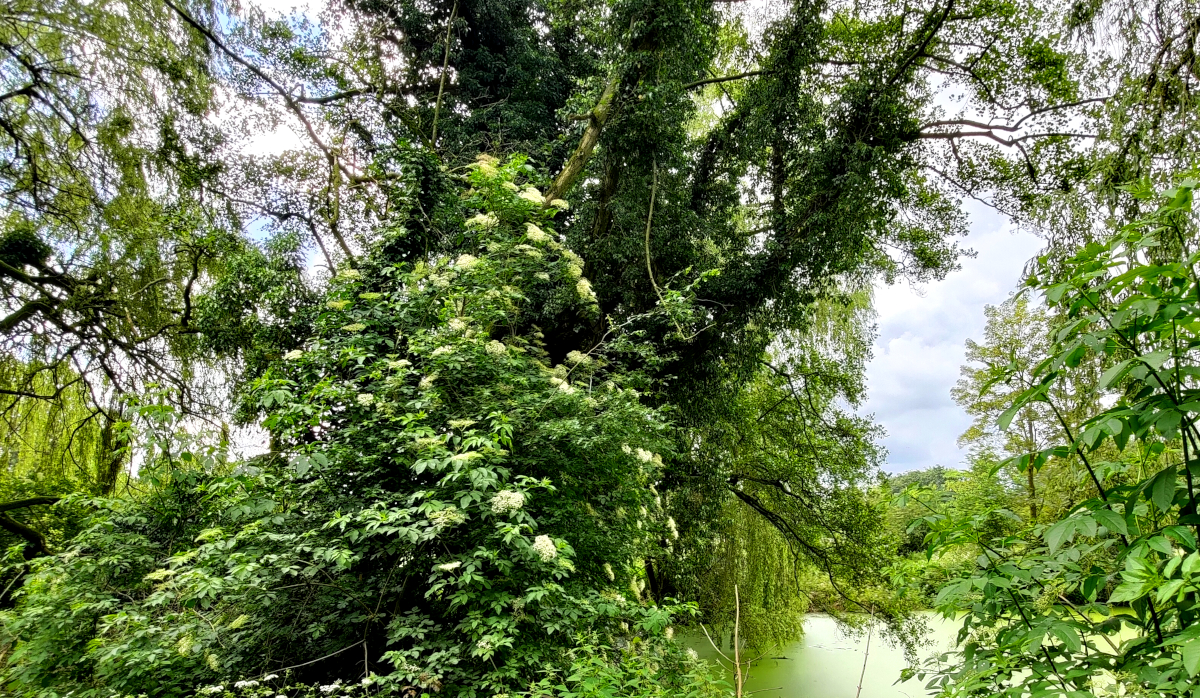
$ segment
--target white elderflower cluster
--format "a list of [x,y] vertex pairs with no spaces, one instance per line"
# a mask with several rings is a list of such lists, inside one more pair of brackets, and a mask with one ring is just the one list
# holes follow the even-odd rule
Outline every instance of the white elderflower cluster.
[[465,429],[477,423],[476,420],[468,419],[453,419],[448,422],[449,426],[454,429],[461,430]]
[[534,276],[538,279],[544,281],[550,281],[550,275],[546,272],[537,272]]
[[363,292],[365,293],[360,293],[358,297],[365,300],[376,300],[382,297],[383,295],[382,293],[374,292]]
[[540,535],[535,538],[532,548],[539,556],[543,562],[548,562],[556,558],[558,553],[555,543],[549,535]]
[[335,681],[335,682],[331,684],[319,686],[319,691],[322,693],[327,695],[336,692],[341,686],[341,679]]
[[431,389],[438,376],[438,373],[432,373],[422,378],[418,385],[419,390],[425,391]]
[[485,345],[485,350],[488,355],[496,356],[500,356],[507,353],[507,348],[505,344],[497,340],[490,340]]
[[627,455],[632,455],[633,449],[627,444],[622,444],[622,451]]
[[586,365],[591,363],[592,361],[591,357],[576,350],[573,350],[568,353],[566,358],[568,362],[577,365]]
[[444,563],[436,565],[435,568],[441,571],[449,572],[461,567],[462,563],[459,561],[454,561],[452,562]]
[[673,517],[668,517],[667,521],[667,525],[673,539],[678,540],[680,536],[678,530],[677,525]]
[[410,361],[406,359],[402,359],[398,360],[391,360],[387,361],[388,367],[394,370],[398,370],[407,368],[412,365]]
[[551,237],[533,223],[526,223],[526,238],[535,243],[544,243],[550,241]]
[[331,300],[326,303],[326,307],[330,309],[339,311],[344,309],[351,304],[351,300]]
[[664,632],[665,637],[669,640],[673,640],[674,632],[673,627],[668,626]]
[[501,490],[494,495],[491,499],[491,511],[496,514],[505,514],[522,508],[525,502],[525,494],[519,491],[509,490]]
[[566,271],[568,275],[573,279],[578,279],[582,278],[583,270],[582,265],[572,264],[568,264]]
[[580,278],[575,286],[579,297],[585,300],[595,300],[596,297],[589,280],[585,278]]
[[536,259],[540,259],[543,257],[543,253],[529,245],[523,244],[519,244],[514,248],[524,255]]
[[271,673],[263,677],[262,681],[271,681],[279,678],[278,674]]
[[255,680],[243,680],[235,682],[234,689],[251,688],[255,687],[259,685],[259,681]]
[[636,456],[638,460],[644,463],[648,463],[652,461],[653,455],[652,453],[646,450],[641,448],[636,448]]
[[535,187],[529,186],[524,189],[518,196],[520,198],[539,205],[543,204],[545,200],[543,196]]
[[283,358],[286,360],[293,361],[302,358],[304,354],[303,350],[298,349],[294,349],[284,354]]
[[491,213],[480,213],[465,222],[468,227],[474,227],[482,229],[489,229],[497,227],[500,221],[497,216]]
[[444,275],[435,274],[430,277],[430,283],[436,288],[442,289],[447,288],[450,284],[450,278]]
[[210,694],[208,695],[220,693],[224,691],[224,685],[212,685],[198,690],[199,693]]
[[337,278],[344,280],[356,280],[362,278],[361,274],[358,270],[351,268],[346,268],[338,272]]
[[344,331],[351,332],[359,332],[366,329],[366,325],[362,323],[350,323],[352,324],[345,325],[340,328]]
[[550,376],[550,383],[559,391],[568,394],[572,394],[575,392],[575,388],[568,383],[568,382],[557,376]]
[[613,569],[610,563],[604,563],[603,568],[606,575],[610,581],[615,581],[615,574]]
[[454,332],[460,333],[467,329],[467,322],[464,318],[455,317],[450,320],[448,324],[449,329]]
[[434,349],[431,354],[433,356],[439,356],[452,353],[454,351],[453,347],[447,345],[443,345]]
[[454,261],[453,266],[458,269],[465,270],[474,267],[479,261],[477,257],[469,254],[461,254]]
[[700,658],[696,650],[692,648],[687,648],[685,651],[689,659],[693,661],[696,661]]
[[505,181],[502,185],[504,188],[510,191],[515,192],[519,191],[519,187],[514,183],[510,181]]
[[549,202],[549,205],[559,210],[565,210],[569,209],[570,205],[566,200],[560,199],[554,199]]
[[481,639],[476,643],[476,647],[481,650],[486,652],[492,650],[493,646],[491,642],[485,639]]
[[434,526],[439,531],[449,528],[464,522],[467,518],[466,514],[454,506],[449,506],[440,510],[428,513],[427,517]]
[[368,407],[375,404],[375,395],[370,393],[361,393],[356,396],[357,404],[364,407]]

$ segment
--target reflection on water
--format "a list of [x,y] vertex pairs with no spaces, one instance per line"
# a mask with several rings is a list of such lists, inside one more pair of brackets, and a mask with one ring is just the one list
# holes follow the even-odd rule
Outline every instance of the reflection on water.
[[[899,683],[900,673],[906,665],[902,649],[888,644],[876,634],[872,636],[863,674],[864,653],[867,645],[867,636],[846,636],[832,618],[823,614],[808,614],[804,621],[804,636],[800,641],[771,652],[751,668],[745,691],[761,698],[855,698],[856,694],[863,698],[918,698],[928,695],[920,679]],[[928,638],[932,644],[921,649],[919,657],[924,658],[951,648],[960,624],[930,613],[926,618],[931,630]],[[687,642],[704,658],[714,660],[716,653],[702,635]],[[862,677],[862,692],[858,694],[860,674]]]

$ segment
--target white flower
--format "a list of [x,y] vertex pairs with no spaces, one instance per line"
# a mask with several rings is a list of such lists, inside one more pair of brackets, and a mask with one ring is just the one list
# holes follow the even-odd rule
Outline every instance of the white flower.
[[516,249],[526,256],[536,259],[540,259],[544,256],[542,252],[528,245],[522,244],[516,246]]
[[615,574],[613,569],[610,563],[606,563],[602,566],[606,575],[610,581],[615,581]]
[[490,213],[485,214],[481,213],[466,221],[466,225],[470,227],[477,227],[483,229],[488,229],[493,228],[499,225],[499,219],[494,214]]
[[419,383],[418,388],[423,391],[428,390],[432,387],[434,382],[438,378],[438,373],[433,373],[424,377]]
[[544,203],[544,197],[536,188],[529,186],[518,195],[518,197],[539,205]]
[[368,676],[363,678],[360,683],[363,687],[371,685],[374,681],[373,676]]
[[541,535],[536,537],[532,546],[533,550],[537,553],[543,562],[549,562],[557,557],[557,549],[553,540],[547,535]]
[[462,430],[467,428],[475,424],[477,420],[467,419],[453,419],[448,422],[449,426],[455,429]]
[[545,272],[537,272],[534,276],[538,279],[544,281],[550,281],[550,275]]
[[467,322],[461,318],[455,317],[449,321],[448,326],[451,331],[456,332],[463,332],[467,327]]
[[453,347],[447,345],[443,345],[434,349],[431,355],[434,356],[438,356],[448,354],[454,352]]
[[505,344],[497,340],[491,340],[485,344],[485,350],[487,354],[494,356],[499,356],[507,353],[507,348]]
[[583,271],[582,267],[578,265],[574,264],[569,264],[567,267],[567,272],[570,277],[574,279],[579,279],[582,277]]
[[679,540],[679,532],[676,523],[672,517],[668,517],[667,521],[667,525],[671,533],[673,539]]
[[569,395],[576,392],[575,388],[565,381],[562,381],[557,384],[557,388],[559,391]]
[[642,462],[647,463],[652,461],[653,455],[652,453],[641,448],[636,448],[636,457]]
[[519,187],[514,183],[510,181],[505,181],[502,185],[504,188],[514,192],[519,191]]
[[494,495],[491,500],[491,509],[494,514],[502,514],[521,509],[525,501],[525,494],[519,491],[509,490],[501,490]]
[[234,687],[235,689],[248,688],[252,688],[258,686],[260,683],[256,680],[244,680],[235,682]]
[[337,680],[332,684],[319,686],[319,690],[325,694],[330,694],[338,690],[341,684],[341,680]]
[[430,281],[433,286],[437,288],[447,288],[450,284],[450,280],[446,276],[440,275],[434,275],[430,277]]
[[669,640],[673,639],[674,633],[673,627],[669,626],[664,631],[665,637]]
[[204,688],[199,691],[200,692],[208,694],[213,694],[220,693],[224,691],[224,685],[213,685]]
[[550,201],[550,206],[551,206],[560,210],[567,210],[570,206],[568,202],[562,199],[554,199]]
[[580,278],[576,285],[577,294],[584,300],[595,300],[595,294],[588,279],[584,278]]
[[370,393],[361,393],[356,396],[356,402],[361,406],[367,407],[373,405],[375,402],[375,395]]
[[411,361],[404,359],[399,360],[388,360],[387,365],[391,368],[397,370],[403,369],[411,366]]
[[631,455],[633,452],[631,447],[627,444],[622,444],[622,451],[627,455]]
[[326,303],[326,307],[330,309],[337,310],[343,310],[351,304],[351,300],[331,300]]
[[294,349],[284,354],[283,358],[290,361],[297,360],[303,357],[304,353],[301,349]]
[[365,300],[375,300],[380,298],[384,295],[382,293],[374,292],[363,292],[365,293],[360,293],[358,297]]
[[351,332],[359,332],[365,329],[367,325],[360,323],[352,323],[339,328],[344,331]]
[[361,274],[358,270],[351,268],[346,268],[338,272],[337,278],[345,280],[355,280],[361,278]]
[[483,639],[478,641],[476,645],[478,649],[485,651],[492,649],[492,643],[485,639]]
[[453,264],[456,268],[463,269],[469,269],[477,264],[478,260],[475,256],[468,254],[462,254],[457,257]]
[[526,223],[526,238],[535,243],[543,243],[548,241],[552,238],[533,223]]
[[568,353],[566,358],[568,362],[577,365],[581,364],[585,365],[591,363],[591,357],[576,350],[573,350]]
[[450,562],[441,564],[435,566],[435,568],[441,571],[449,572],[461,567],[462,563],[459,561]]
[[430,522],[434,524],[435,528],[439,531],[449,528],[464,522],[467,518],[466,514],[458,509],[454,506],[449,506],[438,511],[430,512],[427,516]]
[[685,651],[690,660],[695,661],[699,659],[698,654],[695,649],[691,648],[687,648]]
[[274,680],[278,678],[277,674],[271,673],[273,674],[267,674],[269,675],[263,677],[262,681],[270,681]]

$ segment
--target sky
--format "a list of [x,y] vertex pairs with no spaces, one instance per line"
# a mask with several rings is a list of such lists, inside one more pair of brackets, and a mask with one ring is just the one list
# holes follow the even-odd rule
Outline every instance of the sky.
[[903,282],[890,286],[879,284],[875,290],[878,332],[872,361],[867,366],[868,399],[860,412],[871,415],[888,432],[881,442],[888,452],[884,469],[893,473],[938,466],[960,467],[966,451],[957,447],[957,438],[970,425],[970,419],[952,400],[949,392],[958,378],[967,338],[980,339],[984,328],[984,306],[1002,303],[1016,290],[1025,263],[1039,251],[1042,241],[1030,233],[1017,231],[1007,219],[983,205],[969,200],[965,206],[970,215],[970,232],[962,245],[976,250],[978,256],[962,260],[961,269],[948,275],[944,280],[914,285]]

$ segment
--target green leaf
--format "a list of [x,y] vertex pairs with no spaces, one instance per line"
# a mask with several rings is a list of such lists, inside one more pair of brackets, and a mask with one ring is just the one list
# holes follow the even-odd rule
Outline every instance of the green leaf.
[[1174,499],[1177,481],[1176,466],[1171,466],[1159,472],[1150,483],[1151,501],[1164,513],[1169,511]]
[[1068,539],[1074,533],[1076,520],[1070,519],[1063,519],[1052,526],[1045,532],[1045,539],[1050,549],[1051,555],[1055,553],[1064,540]]
[[1194,639],[1181,646],[1180,650],[1182,655],[1184,668],[1191,677],[1195,677],[1200,670],[1200,640]]
[[1128,529],[1122,516],[1107,508],[1095,511],[1094,516],[1098,522],[1106,528],[1115,533],[1122,535],[1128,535]]
[[1071,652],[1078,652],[1083,648],[1078,634],[1075,628],[1064,623],[1056,623],[1051,629],[1051,633],[1063,643]]
[[1103,373],[1100,379],[1100,389],[1108,388],[1125,370],[1133,359],[1127,359],[1111,367]]

